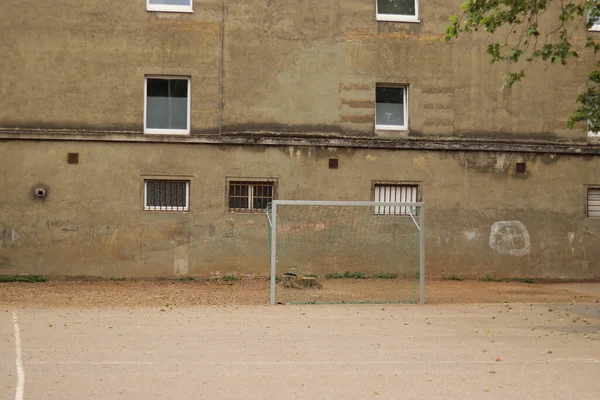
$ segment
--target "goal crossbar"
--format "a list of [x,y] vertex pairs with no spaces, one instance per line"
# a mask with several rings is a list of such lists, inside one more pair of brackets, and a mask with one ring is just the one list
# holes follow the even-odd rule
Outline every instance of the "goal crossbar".
[[[360,206],[364,207],[369,206],[390,208],[391,207],[407,207],[408,213],[419,232],[419,304],[425,304],[425,268],[424,227],[424,202],[386,202],[364,201],[321,201],[317,200],[313,201],[309,200],[273,200],[267,210],[267,218],[271,229],[270,242],[270,252],[271,256],[270,265],[270,304],[275,304],[276,300],[275,295],[277,264],[277,205],[283,205],[312,206]],[[412,207],[419,207],[418,222],[415,218],[415,215],[410,211]]]

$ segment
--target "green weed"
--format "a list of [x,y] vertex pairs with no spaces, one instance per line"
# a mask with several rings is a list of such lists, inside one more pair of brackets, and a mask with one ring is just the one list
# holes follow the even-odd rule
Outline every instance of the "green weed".
[[181,281],[188,281],[197,282],[201,280],[201,278],[200,277],[192,276],[188,276],[184,277],[181,277],[176,280]]
[[371,277],[375,278],[382,279],[396,279],[398,278],[398,274],[396,273],[377,273],[379,274],[375,274]]
[[460,281],[464,281],[462,280],[464,279],[459,276],[455,275],[451,275],[447,277],[446,276],[442,276],[441,280],[445,280]]
[[240,280],[241,278],[235,275],[231,274],[232,275],[226,275],[222,278],[224,282],[225,281],[229,281],[228,282]]
[[46,282],[47,280],[48,279],[44,276],[40,275],[0,275],[0,282],[26,282],[30,283],[41,282]]
[[342,274],[338,273],[329,273],[325,275],[326,280],[327,279],[365,279],[369,277],[364,273],[362,272],[351,272],[347,271]]
[[504,280],[500,278],[496,278],[488,276],[484,276],[486,277],[479,278],[478,280],[484,282],[500,282],[504,281]]

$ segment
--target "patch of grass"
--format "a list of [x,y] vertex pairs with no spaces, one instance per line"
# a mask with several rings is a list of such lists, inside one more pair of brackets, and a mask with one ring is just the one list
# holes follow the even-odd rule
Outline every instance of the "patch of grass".
[[305,274],[302,276],[307,277],[318,278],[317,274],[311,273],[307,273],[309,274]]
[[235,275],[231,274],[232,275],[226,275],[222,278],[224,282],[225,281],[229,281],[228,282],[240,280],[241,278]]
[[527,283],[531,284],[534,283],[532,279],[522,279],[521,282],[523,283]]
[[124,281],[127,279],[124,277],[115,277],[113,276],[109,278],[112,281]]
[[199,277],[191,276],[187,276],[185,277],[181,277],[176,280],[181,281],[190,281],[197,282],[201,280],[201,278]]
[[41,282],[46,282],[47,280],[48,279],[44,276],[40,275],[0,275],[0,282],[26,282],[30,283]]
[[338,273],[330,273],[325,275],[326,280],[327,279],[367,279],[368,277],[365,273],[361,272],[351,272],[347,271],[342,274]]
[[415,274],[415,278],[418,279],[420,279],[420,273],[418,270]]
[[480,281],[485,282],[503,282],[504,280],[505,279],[490,277],[492,276],[486,276],[482,278],[477,279]]
[[462,280],[464,279],[459,276],[455,275],[452,275],[448,276],[442,276],[441,280],[445,280],[460,281],[464,281]]
[[372,275],[373,278],[384,279],[396,279],[398,278],[398,274],[396,273],[380,273]]

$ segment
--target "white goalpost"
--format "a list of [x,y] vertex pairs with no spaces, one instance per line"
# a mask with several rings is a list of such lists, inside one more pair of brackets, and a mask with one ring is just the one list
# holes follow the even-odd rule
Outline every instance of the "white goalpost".
[[274,200],[267,209],[270,246],[270,304],[283,303],[409,303],[425,303],[424,226],[423,202],[329,201],[288,200]]

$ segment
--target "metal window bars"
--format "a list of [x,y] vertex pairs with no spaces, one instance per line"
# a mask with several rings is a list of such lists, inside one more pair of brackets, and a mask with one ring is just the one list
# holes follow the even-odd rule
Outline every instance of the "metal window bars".
[[[418,194],[418,185],[407,185],[403,184],[397,185],[392,185],[376,184],[374,188],[374,202],[391,203],[413,203],[417,202]],[[415,214],[415,209],[411,207],[400,206],[400,207],[379,206],[375,208],[375,214],[380,215],[410,215]]]
[[144,209],[158,211],[189,211],[189,181],[171,180],[145,180],[145,202]]
[[241,182],[237,181],[229,183],[229,208],[230,212],[262,212],[266,209],[268,204],[273,200],[274,194],[274,186],[273,182]]

